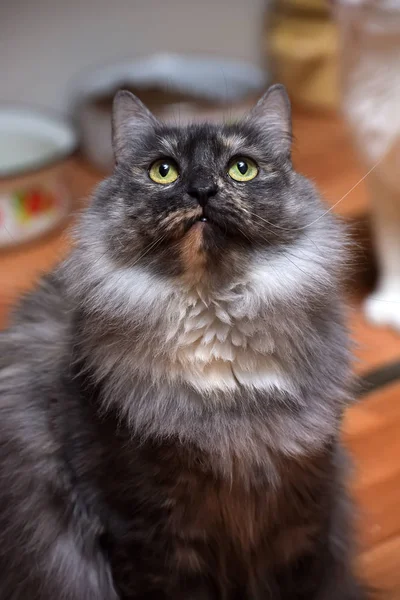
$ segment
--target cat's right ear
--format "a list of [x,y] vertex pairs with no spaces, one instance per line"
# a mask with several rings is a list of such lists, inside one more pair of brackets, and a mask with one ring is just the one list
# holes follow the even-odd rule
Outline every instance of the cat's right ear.
[[291,106],[288,95],[284,86],[280,84],[276,84],[271,86],[250,112],[250,118],[256,121],[261,131],[263,131],[269,142],[276,152],[290,157],[292,138]]
[[112,122],[112,137],[114,156],[117,163],[122,161],[130,156],[130,152],[143,134],[150,129],[154,128],[157,124],[156,118],[136,96],[127,90],[121,90],[116,93],[113,101]]

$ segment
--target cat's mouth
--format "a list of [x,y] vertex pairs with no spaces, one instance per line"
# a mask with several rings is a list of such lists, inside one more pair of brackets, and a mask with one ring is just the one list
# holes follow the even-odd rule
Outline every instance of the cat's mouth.
[[179,241],[195,231],[200,235],[204,242],[208,240],[215,240],[215,236],[219,236],[222,234],[225,239],[230,236],[230,231],[229,224],[225,216],[220,212],[208,207],[199,208],[183,211],[177,211],[169,215],[163,222],[164,231],[175,241]]
[[184,221],[184,238],[193,228],[201,232],[206,242],[209,240],[215,241],[216,236],[225,240],[238,237],[238,232],[234,222],[225,214],[215,209],[206,207],[199,214],[191,216]]
[[194,226],[203,224],[204,225],[208,224],[212,224],[212,221],[208,215],[203,211],[201,215],[188,219],[186,223],[185,224],[185,233],[186,233]]

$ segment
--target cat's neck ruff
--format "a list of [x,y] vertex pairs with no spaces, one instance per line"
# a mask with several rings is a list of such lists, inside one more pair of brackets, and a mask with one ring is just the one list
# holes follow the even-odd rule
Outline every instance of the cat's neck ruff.
[[[315,291],[316,277],[323,278],[325,274],[325,261],[316,259],[311,237],[302,237],[288,255],[283,251],[264,258],[257,254],[241,279],[214,291],[199,284],[191,285],[179,279],[163,278],[142,266],[118,268],[102,254],[98,260],[90,294],[85,298],[92,311],[102,313],[108,318],[118,317],[123,323],[124,336],[118,343],[113,339],[109,346],[91,347],[91,354],[101,367],[102,374],[115,372],[135,375],[162,384],[185,384],[201,394],[238,391],[241,387],[288,392],[293,390],[292,378],[288,373],[286,340],[276,324],[277,312],[284,310],[290,322],[290,307],[295,299],[298,310],[302,302],[306,306]],[[294,321],[292,331],[297,327]]]

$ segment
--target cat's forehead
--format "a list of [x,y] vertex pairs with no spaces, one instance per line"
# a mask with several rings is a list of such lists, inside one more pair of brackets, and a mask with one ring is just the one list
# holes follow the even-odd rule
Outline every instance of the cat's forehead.
[[234,125],[229,125],[219,126],[207,124],[196,124],[183,127],[164,127],[159,130],[156,137],[157,144],[166,154],[174,156],[178,155],[197,158],[199,159],[203,157],[208,158],[228,154],[234,154],[247,146],[251,145],[251,132]]

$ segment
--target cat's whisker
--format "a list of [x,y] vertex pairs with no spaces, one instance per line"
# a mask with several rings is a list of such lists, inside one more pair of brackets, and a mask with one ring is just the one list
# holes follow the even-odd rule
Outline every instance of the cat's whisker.
[[[272,226],[274,225],[261,217],[255,213],[250,212],[252,211],[247,211],[249,214]],[[305,234],[304,233],[305,236],[316,249],[316,250],[320,251],[320,250],[314,241],[310,237]],[[278,238],[279,234],[267,228],[265,228],[266,232]],[[302,257],[297,256],[294,258],[299,258],[297,259],[302,260]],[[267,239],[263,237],[264,241],[268,241]],[[318,257],[321,258],[321,256]]]
[[[147,246],[145,249],[136,260],[129,268],[131,268],[131,269],[135,266],[152,250],[166,238],[167,234],[164,234]],[[122,274],[118,277],[117,282],[118,282],[122,281],[124,277],[124,274]]]
[[165,234],[156,239],[153,243],[150,244],[131,266],[131,267],[135,266],[139,262],[153,249],[158,245],[167,237],[167,233],[165,233]]
[[[229,99],[228,86],[226,76],[224,71],[222,67],[221,66],[221,70],[224,81],[225,89],[225,104],[223,120],[225,124],[229,123],[232,119],[232,103]],[[228,114],[226,116],[226,110]]]
[[373,171],[377,168],[382,161],[384,157],[381,157],[357,183],[353,185],[351,189],[346,193],[335,203],[333,205],[317,218],[303,227],[298,228],[297,230],[305,229],[313,225],[327,214],[333,211],[335,207],[348,197]]
[[308,223],[304,226],[296,228],[286,228],[270,222],[265,219],[254,213],[250,212],[253,216],[257,217],[272,227],[279,230],[288,232],[297,231],[301,231],[306,229],[311,226],[317,222],[327,214],[331,212],[357,188],[378,166],[382,162],[383,158],[381,158],[370,168],[368,172],[355,183],[348,192],[347,192],[335,203],[313,221]]
[[[165,235],[161,236],[154,241],[154,240],[149,244],[139,256],[135,262],[130,266],[132,267],[134,266],[146,255],[157,245],[162,242],[165,238],[167,234],[163,234]],[[107,255],[109,251],[107,250],[104,252],[93,262],[93,266],[94,266]]]
[[[272,227],[276,227],[274,224],[263,218],[255,213],[252,212],[248,210],[246,210],[247,213],[254,217],[255,217],[264,222],[268,225]],[[319,251],[321,251],[320,250],[315,242],[310,237],[305,234],[304,233],[305,236],[315,248]],[[280,234],[278,234],[272,230],[265,228],[267,232],[277,237]],[[290,231],[296,231],[296,229],[294,230],[287,230]]]
[[5,224],[3,222],[2,226],[8,235],[10,239],[17,243],[17,241],[14,237],[10,232]]
[[[285,249],[285,251],[281,253],[281,256],[285,258],[302,273],[313,280],[317,283],[318,283],[318,279],[308,272],[308,273],[301,268],[295,261],[290,259],[289,255],[293,257],[293,258],[297,260],[304,261],[306,257],[297,256],[292,252],[288,251],[290,250]],[[272,242],[266,238],[265,239],[262,235],[264,241],[268,244],[268,245],[273,246]]]
[[238,228],[238,229],[241,233],[250,243],[251,244],[254,242],[251,239],[246,233],[239,225]]

